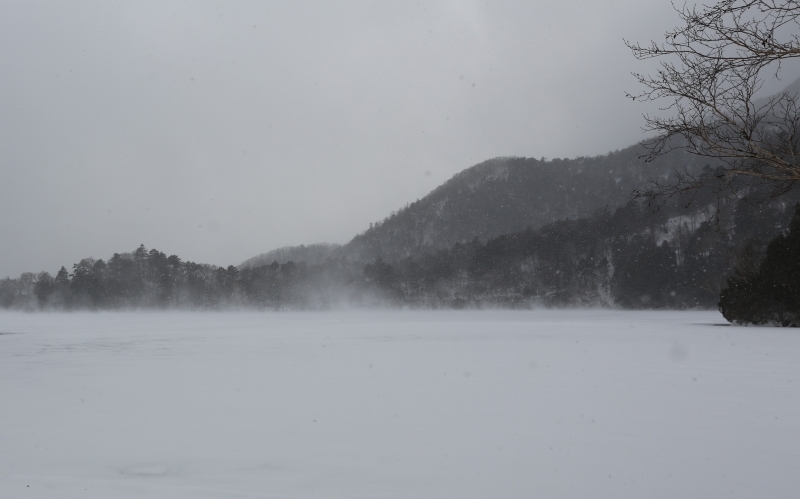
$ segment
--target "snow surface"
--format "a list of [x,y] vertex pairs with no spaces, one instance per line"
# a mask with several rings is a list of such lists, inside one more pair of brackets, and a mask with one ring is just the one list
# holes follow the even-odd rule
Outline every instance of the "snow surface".
[[724,320],[715,312],[626,312],[604,310],[264,313],[0,313],[0,498],[508,498],[541,497],[640,498],[800,498],[800,335],[795,329],[718,327]]

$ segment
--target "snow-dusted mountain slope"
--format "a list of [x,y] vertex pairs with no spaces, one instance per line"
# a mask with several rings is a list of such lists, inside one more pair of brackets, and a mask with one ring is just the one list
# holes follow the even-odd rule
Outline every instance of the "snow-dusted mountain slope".
[[459,173],[421,199],[407,205],[374,224],[342,247],[331,245],[313,245],[279,249],[252,258],[241,265],[245,267],[271,263],[273,259],[282,264],[289,260],[315,262],[326,258],[343,256],[356,261],[371,261],[379,256],[387,260],[393,260],[427,251],[448,248],[457,242],[469,241],[476,237],[481,240],[530,228],[535,229],[559,220],[583,218],[605,209],[613,210],[629,201],[634,190],[643,187],[650,178],[666,176],[677,167],[697,171],[705,164],[704,160],[678,151],[647,164],[640,158],[646,151],[637,145],[601,156],[570,159],[497,158],[478,164]]

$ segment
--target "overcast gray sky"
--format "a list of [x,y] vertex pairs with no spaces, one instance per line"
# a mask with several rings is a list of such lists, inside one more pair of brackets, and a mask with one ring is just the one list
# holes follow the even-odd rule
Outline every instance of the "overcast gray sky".
[[227,266],[276,247],[319,242],[344,243],[370,223],[419,198],[464,168],[495,156],[566,157],[602,154],[640,141],[643,106],[624,97],[624,90],[637,90],[631,71],[647,72],[648,66],[633,59],[621,39],[655,40],[678,22],[668,0],[552,1],[322,2],[102,1],[38,2],[5,0],[0,9],[0,277],[67,266],[88,255],[103,259],[141,244],[196,261]]

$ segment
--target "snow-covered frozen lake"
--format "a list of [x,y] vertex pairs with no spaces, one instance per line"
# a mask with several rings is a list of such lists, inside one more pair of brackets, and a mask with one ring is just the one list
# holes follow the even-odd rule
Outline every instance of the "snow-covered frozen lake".
[[0,313],[0,497],[7,498],[520,498],[524,497],[653,498],[800,498],[800,333],[789,329],[728,327],[717,312],[537,311],[508,311],[264,313]]

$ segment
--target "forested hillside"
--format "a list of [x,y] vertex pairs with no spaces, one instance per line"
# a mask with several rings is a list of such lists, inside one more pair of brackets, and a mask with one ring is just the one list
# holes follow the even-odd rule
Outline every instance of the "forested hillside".
[[379,257],[392,260],[450,247],[455,243],[470,241],[476,237],[482,240],[530,228],[535,229],[560,220],[586,218],[601,210],[613,210],[626,204],[631,198],[634,190],[643,188],[650,178],[664,178],[677,168],[699,173],[705,164],[697,158],[676,152],[646,164],[640,157],[645,151],[638,145],[601,156],[572,159],[539,160],[530,158],[497,158],[464,170],[420,200],[410,204],[377,223],[345,245],[338,254],[361,262]]
[[376,223],[344,245],[318,244],[281,248],[256,256],[240,264],[241,269],[271,262],[305,261],[309,263],[321,263],[327,258],[343,257],[353,261],[366,262],[380,257],[386,260],[393,260],[451,247],[454,243],[472,241],[476,236],[480,241],[529,228],[535,229],[560,220],[584,218],[604,210],[614,210],[630,201],[634,190],[644,188],[650,179],[668,177],[675,169],[697,173],[707,164],[698,158],[677,151],[646,164],[641,157],[645,151],[641,146],[636,145],[601,156],[570,159],[497,158],[479,164],[462,171],[421,199],[409,204]]
[[537,229],[529,228],[480,241],[458,242],[445,249],[427,251],[397,259],[378,257],[366,262],[336,256],[310,263],[303,261],[254,265],[242,268],[197,264],[142,246],[130,253],[115,254],[106,261],[87,258],[73,265],[71,273],[64,267],[53,277],[47,272],[23,274],[20,278],[0,280],[0,307],[22,309],[97,309],[152,308],[208,309],[232,307],[321,309],[341,305],[376,305],[436,308],[444,307],[617,306],[628,308],[659,308],[716,307],[722,285],[742,258],[758,262],[768,242],[786,229],[797,195],[758,205],[743,200],[719,205],[711,192],[698,192],[691,201],[675,197],[655,211],[642,201],[631,201],[616,210],[601,210],[586,218],[553,222]]
[[640,158],[640,146],[598,157],[548,161],[522,158],[504,158],[487,161],[460,173],[422,199],[379,222],[344,246],[324,244],[283,248],[254,257],[240,266],[221,267],[182,261],[180,257],[142,246],[129,253],[116,253],[106,261],[87,258],[55,273],[38,272],[0,281],[0,307],[19,309],[220,308],[228,307],[285,308],[325,308],[341,304],[428,307],[505,306],[619,306],[627,308],[715,307],[722,287],[747,250],[749,260],[759,261],[769,241],[786,229],[793,205],[800,199],[795,193],[764,202],[758,186],[742,186],[743,198],[719,199],[713,186],[667,199],[657,206],[632,197],[632,190],[644,187],[649,178],[666,179],[673,170],[711,171],[694,157],[672,153],[646,165]]
[[258,255],[247,260],[239,265],[240,269],[256,267],[275,262],[282,263],[303,261],[309,264],[319,264],[325,262],[325,260],[336,255],[341,249],[341,245],[335,244],[321,243],[319,244],[314,244],[280,248]]

